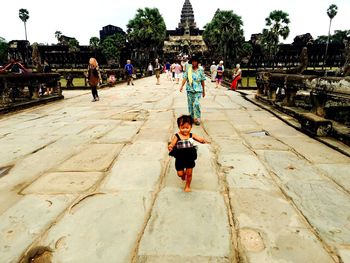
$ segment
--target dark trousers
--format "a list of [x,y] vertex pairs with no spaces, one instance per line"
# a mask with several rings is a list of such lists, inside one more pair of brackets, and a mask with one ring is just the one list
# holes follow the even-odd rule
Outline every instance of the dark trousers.
[[97,86],[91,86],[91,90],[93,98],[96,99],[98,97]]

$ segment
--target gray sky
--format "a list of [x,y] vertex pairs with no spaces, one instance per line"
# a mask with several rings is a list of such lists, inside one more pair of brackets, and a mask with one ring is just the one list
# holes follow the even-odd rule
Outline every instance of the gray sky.
[[[93,1],[69,0],[50,1],[46,0],[16,0],[2,3],[1,13],[0,36],[7,40],[24,39],[24,26],[18,15],[19,8],[28,9],[30,18],[27,22],[28,39],[31,43],[35,42],[52,44],[57,42],[54,36],[55,31],[61,31],[64,35],[76,38],[81,45],[88,45],[89,39],[93,36],[99,37],[99,30],[104,26],[110,24],[120,27],[125,30],[127,22],[134,17],[138,8],[151,7],[157,7],[163,16],[168,29],[175,29],[180,20],[180,15],[184,0],[130,0],[126,1],[106,0]],[[290,26],[290,35],[284,43],[291,43],[296,35],[310,33],[315,38],[320,35],[327,35],[328,31],[329,19],[326,13],[328,6],[335,3],[338,7],[338,15],[333,19],[331,31],[338,30],[350,30],[350,0],[235,0],[222,0],[218,1],[212,0],[190,0],[194,10],[195,20],[200,29],[211,20],[217,8],[224,10],[233,10],[235,14],[241,16],[246,40],[250,39],[252,33],[261,33],[265,25],[265,19],[272,10],[282,10],[288,13],[291,21]]]

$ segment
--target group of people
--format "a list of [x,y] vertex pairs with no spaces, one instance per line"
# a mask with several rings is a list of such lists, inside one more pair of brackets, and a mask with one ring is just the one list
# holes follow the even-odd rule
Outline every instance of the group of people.
[[[197,56],[193,55],[190,60],[181,66],[178,62],[172,64],[168,63],[164,65],[168,80],[176,80],[176,83],[179,83],[179,76],[181,72],[183,73],[182,80],[179,91],[182,92],[185,86],[187,95],[188,115],[182,115],[177,120],[179,131],[173,136],[172,140],[168,146],[169,155],[175,157],[175,167],[178,175],[185,183],[184,192],[191,192],[191,185],[193,169],[197,158],[197,150],[194,141],[201,143],[208,143],[203,137],[191,133],[192,125],[201,125],[201,110],[200,99],[206,97],[205,83],[206,77],[203,69]],[[91,87],[93,97],[93,101],[98,101],[97,85],[101,83],[101,79],[96,59],[91,58],[89,62],[88,71],[88,80]],[[221,84],[225,69],[222,61],[217,65],[213,64],[211,68],[211,79],[216,82],[217,89]],[[156,84],[160,85],[160,74],[163,67],[156,58],[154,67],[151,62],[148,67],[149,76],[155,72],[157,81]],[[232,76],[233,80],[229,89],[236,90],[238,82],[241,78],[242,71],[239,64],[237,64]],[[127,77],[127,83],[133,85],[133,78],[134,68],[129,59],[124,67]]]
[[[220,61],[218,65],[217,66],[214,60],[210,68],[211,77],[211,81],[214,82],[216,82],[216,88],[217,88],[222,85],[221,84],[223,80],[225,68],[224,69],[223,61]],[[229,88],[229,90],[232,90],[236,91],[239,83],[242,77],[242,71],[240,67],[240,64],[237,64],[235,69],[233,71],[232,78],[232,82]]]

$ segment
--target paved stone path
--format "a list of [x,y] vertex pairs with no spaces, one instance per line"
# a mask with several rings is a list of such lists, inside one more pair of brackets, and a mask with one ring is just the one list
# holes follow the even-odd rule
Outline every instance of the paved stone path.
[[101,101],[92,103],[90,92],[66,92],[64,101],[5,116],[0,119],[0,262],[104,262],[127,262],[168,263],[197,262],[310,263],[350,262],[350,159],[288,126],[277,118],[247,101],[237,93],[216,88],[207,80],[207,97],[202,100],[203,118],[201,127],[194,127],[194,132],[208,139],[212,143],[198,146],[199,156],[194,170],[191,193],[183,193],[183,183],[176,175],[173,159],[168,156],[167,143],[176,130],[176,117],[187,112],[186,95],[178,92],[179,86],[163,79],[158,87],[153,77],[135,81],[135,86],[119,85],[113,88],[100,90]]

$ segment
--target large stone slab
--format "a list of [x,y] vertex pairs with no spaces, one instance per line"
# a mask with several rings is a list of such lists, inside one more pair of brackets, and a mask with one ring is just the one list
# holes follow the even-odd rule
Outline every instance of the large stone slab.
[[125,159],[120,159],[115,163],[103,184],[100,189],[105,192],[126,191],[140,190],[149,191],[154,191],[162,173],[163,169],[161,161],[157,160],[148,160],[146,161],[142,160],[138,160],[135,166],[135,160]]
[[350,244],[350,230],[349,223],[350,199],[349,194],[345,192],[336,184],[327,177],[320,174],[318,170],[311,165],[294,154],[290,152],[272,151],[265,151],[260,153],[265,159],[268,165],[280,180],[282,189],[285,191],[308,221],[324,240],[332,247],[335,252],[346,247]]
[[219,154],[219,160],[227,160],[223,163],[230,169],[224,169],[226,177],[226,181],[228,185],[229,189],[237,189],[235,188],[244,189],[258,189],[266,191],[270,191],[276,188],[273,181],[263,165],[258,159],[257,157],[252,154],[237,154],[224,155],[224,159],[220,156],[223,154]]
[[92,144],[87,146],[84,150],[66,161],[57,168],[58,171],[106,171],[120,152],[124,145],[122,144]]
[[283,142],[288,145],[300,154],[306,158],[310,161],[316,164],[323,164],[348,163],[350,162],[350,158],[346,156],[315,140],[311,138],[307,137],[308,138],[302,137],[295,137],[291,138],[283,138]]
[[30,195],[24,197],[0,216],[0,256],[1,262],[14,263],[19,261],[20,257],[31,244],[36,239],[55,222],[57,216],[73,201],[71,197],[63,195],[57,196],[38,196]]
[[33,153],[56,141],[60,136],[39,136],[24,134],[20,135],[14,136],[9,135],[4,137],[5,138],[0,139],[0,167],[12,163],[17,159],[29,154]]
[[204,125],[205,129],[208,133],[210,136],[221,137],[225,137],[233,139],[238,138],[238,135],[231,123],[227,121],[206,121]]
[[[218,193],[202,191],[194,191],[190,193],[186,193],[181,190],[175,190],[171,188],[165,188],[159,194],[153,209],[152,214],[140,243],[138,252],[139,262],[160,262],[158,261],[145,261],[145,258],[152,257],[160,258],[161,257],[185,259],[183,262],[232,262],[234,258],[233,251],[231,244],[230,228],[227,215],[226,207],[222,196]],[[209,257],[212,261],[207,260],[199,261]],[[175,262],[173,260],[168,262]]]
[[78,136],[73,141],[71,137],[64,137],[54,143],[49,145],[41,150],[29,155],[22,159],[17,161],[7,175],[1,178],[0,183],[0,190],[7,189],[15,190],[19,191],[20,190],[37,178],[42,174],[55,167],[60,163],[83,149],[83,145],[88,142],[88,138]]
[[81,201],[76,203],[68,213],[56,224],[52,227],[45,237],[36,245],[41,246],[50,247],[53,251],[52,258],[52,262],[90,262],[119,263],[131,262],[137,240],[143,229],[151,203],[151,198],[149,194],[138,192],[123,192],[116,194],[97,194],[85,197]]
[[128,159],[131,161],[137,162],[137,160],[151,161],[158,160],[164,160],[165,156],[167,156],[168,152],[168,148],[167,150],[168,145],[167,141],[151,141],[153,142],[147,141],[142,141],[136,140],[133,144],[125,146],[125,147],[118,157],[118,159]]
[[290,203],[282,197],[281,193],[256,189],[246,189],[232,188],[230,194],[234,215],[239,227],[238,236],[247,262],[256,263],[294,262],[327,263],[334,262],[332,258],[326,251],[315,235],[308,229],[303,221]]
[[51,173],[45,174],[21,192],[24,194],[77,194],[82,193],[88,190],[96,184],[102,177],[104,173],[94,172],[55,172]]
[[251,131],[247,133],[242,135],[246,142],[248,142],[253,149],[256,150],[284,150],[286,151],[290,149],[289,146],[283,143],[275,138],[271,136],[266,135],[265,131],[263,130],[258,130],[254,131]]
[[350,178],[349,180],[350,174],[350,163],[346,163],[348,164],[325,164],[317,165],[326,175],[327,176],[333,180],[347,191],[350,192]]
[[125,121],[120,125],[119,125],[114,129],[109,132],[105,135],[97,140],[96,139],[96,143],[108,144],[123,143],[131,142],[136,134],[137,134],[139,130],[143,123],[143,122],[139,121],[135,121],[125,122]]

